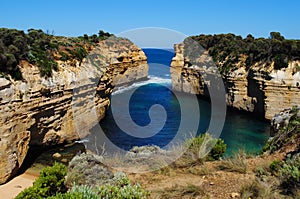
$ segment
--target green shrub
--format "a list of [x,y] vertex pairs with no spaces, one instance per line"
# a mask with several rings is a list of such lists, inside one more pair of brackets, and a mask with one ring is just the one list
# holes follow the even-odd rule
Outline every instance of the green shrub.
[[85,185],[81,186],[75,186],[77,185],[73,186],[71,190],[70,189],[70,193],[79,193],[81,194],[83,198],[90,199],[97,199],[99,198],[96,192],[90,187]]
[[60,60],[63,61],[67,61],[69,58],[68,54],[64,52],[60,52],[61,57]]
[[279,69],[279,70],[283,68],[287,68],[288,66],[288,59],[287,55],[279,54],[280,55],[276,55],[274,58],[274,69]]
[[300,70],[300,65],[297,64],[295,68],[296,71],[294,72],[299,72]]
[[226,145],[223,140],[219,138],[220,139],[213,138],[210,134],[206,133],[205,134],[201,134],[201,135],[186,141],[186,143],[189,147],[187,151],[187,153],[192,153],[191,155],[197,158],[204,158],[208,160],[218,160],[225,153],[226,149]]
[[218,160],[222,157],[226,150],[226,146],[227,146],[222,139],[217,139],[217,141],[213,148],[211,150],[209,154],[208,155],[209,159],[214,160]]
[[283,162],[282,166],[280,171],[282,176],[282,184],[283,188],[287,189],[287,192],[293,192],[298,189],[300,188],[300,160],[299,156],[296,156],[292,158],[287,158],[287,160]]
[[143,199],[148,197],[150,193],[146,191],[138,184],[131,185],[131,183],[127,175],[121,172],[119,172],[114,175],[114,177],[111,182],[105,185],[101,186],[98,190],[98,194],[100,198],[113,198],[132,199]]
[[264,168],[260,167],[256,168],[255,172],[256,170],[256,176],[261,177],[265,175],[266,174],[266,170]]
[[276,178],[278,181],[279,188],[281,189],[284,194],[296,196],[300,187],[300,161],[299,154],[296,154],[292,156],[288,154],[285,160],[279,161],[273,161],[269,166],[270,171],[269,175],[272,174],[272,176]]
[[59,193],[54,196],[49,197],[46,199],[98,199],[99,197],[96,191],[94,191],[91,187],[83,185],[81,186],[74,185],[72,188],[69,192],[65,193]]
[[80,62],[79,65],[81,65],[81,63],[86,56],[88,55],[88,54],[84,47],[79,45],[75,50],[71,51],[71,53],[75,58],[77,60]]
[[[210,134],[206,133],[193,138],[186,140],[184,149],[185,148],[187,148],[183,155],[177,160],[174,162],[174,166],[177,167],[183,167],[190,166],[201,163],[208,160],[211,161],[220,159],[220,157],[222,157],[226,150],[226,145],[223,140],[215,138],[213,138]],[[176,149],[175,147],[175,151],[176,153]]]
[[133,185],[130,184],[130,181],[127,176],[123,173],[119,172],[120,173],[116,173],[112,181],[111,182],[101,186],[97,187],[93,187],[85,185],[79,185],[81,186],[74,185],[69,192],[65,193],[59,193],[54,196],[47,198],[50,199],[96,199],[100,198],[133,199],[143,199],[148,197],[149,193],[148,192],[143,190],[141,186],[137,184]]
[[224,34],[206,35],[202,34],[197,36],[192,36],[191,38],[199,43],[204,49],[208,51],[217,65],[221,73],[225,75],[236,68],[234,66],[239,62],[238,60],[244,56],[246,59],[245,63],[246,67],[250,67],[257,63],[262,62],[270,65],[273,61],[275,69],[279,69],[284,68],[288,66],[289,61],[295,60],[299,60],[300,44],[299,40],[288,40],[283,37],[278,33],[270,32],[270,38],[255,38],[251,35],[249,35],[244,39],[240,36],[235,35],[230,33],[228,34]]
[[289,111],[289,116],[279,123],[277,124],[279,125],[278,130],[276,130],[274,137],[271,137],[263,148],[261,153],[273,153],[279,149],[284,151],[286,147],[292,144],[292,145],[300,139],[300,118],[299,114],[300,112],[298,106],[293,106]]
[[99,197],[102,198],[113,198],[132,199],[144,199],[148,197],[149,195],[149,193],[148,192],[143,190],[141,186],[138,184],[132,185],[128,184],[130,185],[122,186],[123,187],[118,186],[106,185],[100,187],[99,190]]
[[32,49],[30,53],[31,53],[31,57],[30,58],[32,63],[36,63],[40,70],[42,76],[51,76],[52,72],[52,68],[53,70],[57,70],[57,64],[51,54],[45,50],[43,50],[39,48],[35,49]]
[[276,160],[274,160],[270,165],[269,167],[272,172],[278,172],[280,166],[280,162]]
[[16,199],[29,199],[36,198],[34,199],[49,197],[47,196],[52,196],[58,193],[63,193],[67,191],[67,190],[64,184],[65,180],[65,177],[67,173],[67,169],[66,166],[60,163],[55,163],[53,166],[44,168],[41,172],[39,177],[33,184],[33,186],[26,189],[19,194],[17,195]]
[[112,180],[112,184],[111,182],[112,185],[121,187],[125,186],[130,185],[130,181],[128,177],[127,177],[125,173],[121,172],[117,172],[114,176]]

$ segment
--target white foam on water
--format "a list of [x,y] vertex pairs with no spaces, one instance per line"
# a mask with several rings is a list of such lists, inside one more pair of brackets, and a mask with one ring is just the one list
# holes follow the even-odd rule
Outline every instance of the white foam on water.
[[170,85],[171,83],[171,79],[169,79],[153,76],[149,76],[149,78],[148,80],[134,83],[132,85],[128,86],[124,86],[120,87],[113,91],[112,95],[115,95],[123,93],[131,89],[135,88],[149,84],[153,83],[160,84],[164,86]]
[[74,142],[77,143],[88,143],[89,141],[88,137],[87,139],[82,139]]

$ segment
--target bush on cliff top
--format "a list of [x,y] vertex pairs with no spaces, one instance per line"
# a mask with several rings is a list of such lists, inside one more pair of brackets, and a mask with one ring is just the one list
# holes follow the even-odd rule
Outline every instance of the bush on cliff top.
[[226,145],[222,139],[218,138],[213,138],[210,134],[206,133],[198,136],[194,138],[188,139],[185,144],[186,144],[187,148],[186,152],[175,162],[175,165],[180,167],[183,166],[200,163],[203,161],[207,160],[211,161],[220,159],[222,157],[226,150]]
[[94,187],[103,185],[107,183],[111,182],[114,176],[111,170],[110,170],[101,163],[101,161],[100,157],[90,153],[82,153],[82,154],[75,156],[69,163],[68,169],[68,173],[66,179],[66,184],[68,187],[72,187],[74,183],[77,185],[85,185],[92,186]]
[[190,155],[194,156],[197,158],[204,158],[207,160],[217,160],[221,158],[219,157],[222,157],[226,150],[226,145],[222,139],[218,138],[213,138],[210,134],[206,133],[186,141],[186,143],[189,147],[187,151],[187,156],[190,152],[191,153]]
[[81,64],[82,60],[87,56],[87,49],[91,49],[94,44],[105,39],[114,35],[100,30],[98,35],[80,37],[78,38],[70,38],[55,36],[41,30],[29,29],[27,34],[23,31],[14,29],[0,28],[0,72],[1,76],[11,75],[15,79],[19,80],[23,78],[19,67],[20,60],[25,60],[32,64],[36,64],[38,67],[42,76],[52,76],[52,70],[57,70],[58,66],[56,61],[59,59],[63,61],[72,61],[77,60]]
[[93,199],[104,198],[111,199],[109,198],[124,199],[144,199],[148,198],[149,194],[149,192],[143,190],[141,186],[138,184],[131,185],[129,180],[127,176],[124,174],[122,174],[118,181],[116,181],[114,185],[108,184],[103,185],[99,187],[94,187],[83,185],[79,185],[81,186],[74,185],[70,191],[66,193],[59,193],[54,196],[50,197],[47,198],[49,199]]
[[278,168],[278,172],[281,173],[282,186],[288,194],[294,194],[294,192],[300,189],[300,159],[299,154],[292,157],[287,157],[287,159],[281,163],[281,166],[279,170]]
[[[80,181],[81,185],[76,184],[75,180],[67,193],[65,182],[65,177],[67,173],[67,167],[60,163],[56,163],[51,167],[47,167],[41,171],[40,176],[33,184],[33,186],[26,189],[17,195],[16,199],[40,199],[44,198],[53,199],[86,199],[109,198],[138,199],[143,199],[148,198],[150,192],[144,191],[139,184],[132,184],[126,174],[118,172],[114,175],[106,170],[95,169],[94,166],[99,160],[96,155],[88,154],[82,154],[75,157],[70,166],[72,167],[76,166],[82,170],[75,170],[78,172],[84,172],[84,181]],[[90,179],[95,175],[95,179],[91,182]],[[87,183],[94,183],[95,184],[84,184]],[[89,178],[86,178],[87,173]],[[106,178],[108,174],[109,179]],[[75,172],[73,169],[71,172]]]
[[244,40],[241,36],[237,36],[233,34],[226,34],[206,35],[202,34],[197,36],[192,36],[191,38],[199,43],[204,49],[208,50],[214,61],[218,66],[222,74],[226,74],[237,67],[238,62],[242,56],[246,56],[246,60],[245,63],[248,68],[254,64],[258,62],[270,63],[274,61],[274,68],[277,69],[286,68],[289,61],[300,60],[300,40],[288,40],[283,37],[279,32],[271,32],[269,38],[254,38],[250,33]]

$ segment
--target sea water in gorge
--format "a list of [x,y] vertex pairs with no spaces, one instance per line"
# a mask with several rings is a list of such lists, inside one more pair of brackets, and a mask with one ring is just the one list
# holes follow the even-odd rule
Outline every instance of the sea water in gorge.
[[[181,117],[180,104],[171,89],[171,83],[169,67],[171,60],[174,55],[173,50],[149,49],[143,49],[148,59],[149,69],[149,80],[138,82],[130,86],[120,88],[113,92],[113,96],[116,102],[114,105],[115,110],[120,110],[117,115],[113,115],[110,107],[105,118],[100,121],[100,125],[105,134],[109,139],[113,143],[117,146],[126,150],[130,150],[133,146],[154,145],[162,147],[166,146],[173,139],[177,132],[181,121]],[[220,136],[224,140],[227,145],[226,155],[232,155],[236,150],[242,149],[249,153],[257,153],[264,145],[268,137],[269,129],[269,123],[255,119],[249,114],[233,110],[227,110],[225,124],[222,132]],[[144,126],[150,124],[149,110],[152,105],[159,104],[164,107],[167,114],[167,119],[162,129],[153,136],[146,138],[140,138],[129,135],[125,132],[116,124],[116,120],[120,121],[124,119],[122,115],[127,111],[121,112],[124,105],[124,100],[129,92],[136,88],[131,97],[129,103],[129,110],[132,121],[137,125]],[[210,122],[211,112],[210,103],[198,97],[198,104],[200,112],[199,129],[189,129],[187,124],[187,134],[190,131],[197,131],[197,134],[205,133]],[[181,93],[180,95],[189,103],[190,95]],[[156,114],[155,117],[163,117],[165,116],[161,114]],[[157,131],[154,124],[153,131]],[[91,132],[95,135],[98,132]]]

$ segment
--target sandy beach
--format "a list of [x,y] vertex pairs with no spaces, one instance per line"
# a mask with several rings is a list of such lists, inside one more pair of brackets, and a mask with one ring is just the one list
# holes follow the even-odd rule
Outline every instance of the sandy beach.
[[16,177],[10,181],[5,184],[1,185],[0,186],[0,198],[3,199],[13,199],[19,193],[26,188],[32,186],[33,183],[37,176],[31,175],[27,173],[25,173]]

